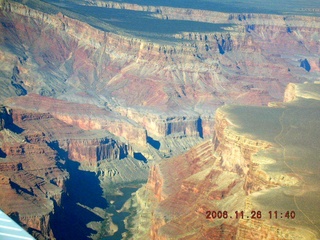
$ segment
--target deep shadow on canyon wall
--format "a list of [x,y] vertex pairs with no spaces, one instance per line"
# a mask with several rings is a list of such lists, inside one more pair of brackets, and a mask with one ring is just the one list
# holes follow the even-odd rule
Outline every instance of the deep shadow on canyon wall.
[[103,192],[97,175],[93,172],[79,170],[80,163],[72,161],[67,158],[67,153],[61,149],[56,145],[52,144],[53,148],[58,151],[60,156],[66,160],[65,169],[69,172],[70,176],[69,180],[66,183],[66,192],[62,197],[60,206],[55,202],[55,212],[52,217],[51,227],[57,240],[72,239],[87,239],[91,234],[95,234],[97,232],[85,226],[90,222],[95,221],[102,221],[103,219],[82,206],[85,206],[92,209],[96,207],[103,209],[108,207],[107,201],[102,196]]

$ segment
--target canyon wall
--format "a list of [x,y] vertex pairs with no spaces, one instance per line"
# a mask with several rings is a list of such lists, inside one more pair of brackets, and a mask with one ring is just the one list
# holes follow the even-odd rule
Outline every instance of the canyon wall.
[[73,160],[80,162],[84,166],[88,165],[92,167],[96,167],[99,161],[106,159],[119,160],[127,156],[130,152],[128,145],[105,137],[101,139],[75,139],[59,140],[59,147],[60,147],[68,152],[68,157]]
[[[256,239],[256,237],[264,239],[316,239],[319,235],[319,223],[314,216],[318,214],[317,206],[313,207],[313,214],[304,207],[306,201],[317,201],[317,180],[309,177],[318,171],[313,167],[318,158],[319,151],[313,147],[314,140],[319,135],[319,131],[311,130],[303,133],[306,123],[305,116],[310,121],[307,125],[312,128],[318,126],[317,115],[319,108],[319,84],[290,84],[285,95],[298,97],[284,97],[289,101],[269,107],[227,106],[218,109],[216,113],[213,139],[204,142],[194,147],[183,155],[161,161],[151,168],[147,185],[137,191],[131,206],[135,208],[135,214],[128,220],[131,224],[130,232],[136,237],[155,239],[222,239]],[[275,208],[279,209],[279,216],[272,215]],[[213,211],[224,215],[220,217],[212,216]],[[306,152],[315,158],[306,159]],[[299,155],[294,151],[297,147],[301,148]],[[291,217],[286,213],[290,207]],[[239,216],[239,211],[243,211],[244,216]],[[311,172],[305,176],[305,169]],[[298,212],[304,214],[298,217]]]
[[[133,120],[142,126],[147,130],[147,134],[152,137],[159,138],[164,137],[169,135],[182,136],[198,136],[203,137],[202,126],[202,121],[200,117],[195,113],[191,111],[189,112],[185,112],[184,115],[180,116],[173,117],[167,116],[168,114],[164,112],[160,114],[156,112],[152,113],[148,113],[140,112],[134,109],[130,108],[122,108],[118,107],[117,111],[123,116],[127,117]],[[206,134],[207,137],[210,134]]]
[[284,102],[292,102],[296,100],[302,99],[319,100],[320,98],[319,90],[320,86],[319,82],[317,81],[316,80],[314,84],[289,84],[286,89],[284,95]]
[[[77,126],[84,130],[106,130],[116,136],[123,138],[125,141],[134,143],[143,146],[146,144],[146,131],[136,123],[120,116],[118,114],[103,108],[100,108],[94,105],[88,104],[79,104],[42,96],[33,94],[24,97],[12,99],[6,101],[7,105],[14,106],[17,108],[39,112],[44,116],[52,116],[70,125]],[[19,121],[29,118],[26,116],[19,116],[18,122]]]
[[[274,104],[270,114],[280,118],[260,129],[258,121],[244,130],[237,122],[237,109],[246,113],[246,108],[219,107],[226,104],[266,105],[270,102],[281,99],[288,82],[298,83],[310,82],[319,77],[319,19],[315,17],[241,13],[234,14],[188,9],[109,2],[89,2],[86,14],[36,0],[19,2],[2,0],[0,4],[0,98],[7,107],[0,108],[0,165],[2,190],[0,200],[6,213],[18,211],[20,220],[45,237],[52,239],[51,218],[55,206],[62,204],[61,196],[66,192],[65,181],[70,177],[65,169],[69,158],[98,173],[106,180],[132,181],[135,171],[143,174],[146,167],[131,160],[115,161],[125,156],[139,156],[141,161],[155,160],[147,186],[139,190],[136,199],[137,214],[134,225],[140,228],[130,230],[143,239],[188,238],[229,238],[236,235],[240,238],[250,238],[253,230],[258,226],[262,229],[261,238],[278,236],[273,224],[259,221],[234,219],[213,221],[205,218],[206,211],[227,209],[231,212],[257,210],[257,200],[253,197],[277,186],[300,187],[299,169],[292,171],[286,166],[287,149],[277,148],[266,157],[260,154],[284,145],[281,140],[286,138],[280,133],[290,134],[300,129],[300,125],[283,117],[281,110],[286,104]],[[104,19],[90,14],[90,4],[109,8],[145,11],[151,13],[150,17],[173,24],[175,20],[224,24],[211,26],[211,31],[181,31],[159,34],[140,33],[117,27]],[[305,98],[312,100],[318,99],[318,95],[305,86],[289,85],[284,102]],[[183,152],[203,138],[209,139],[177,158],[164,159]],[[285,227],[281,228],[281,234],[299,238],[300,234]],[[270,115],[259,112],[256,116],[250,109],[249,114],[265,123]],[[288,169],[283,173],[268,171],[270,165],[277,169]],[[8,205],[7,198],[19,200],[15,206]],[[304,142],[317,149],[316,145],[306,138]],[[246,132],[252,128],[264,136]],[[274,133],[284,125],[283,131]],[[315,116],[317,111],[305,116]],[[96,170],[100,163],[104,168]],[[294,195],[297,202],[300,195]]]
[[[44,122],[40,128],[42,131],[27,132],[25,137],[28,142],[37,143],[42,141],[46,141],[57,146],[68,153],[68,157],[73,160],[81,162],[85,165],[96,166],[99,161],[105,159],[120,159],[125,157],[128,155],[133,155],[133,151],[130,146],[122,142],[115,136],[101,127],[97,129],[93,126],[91,130],[86,124],[81,124],[80,129],[76,127],[78,124],[69,124],[68,120],[60,122],[60,117],[56,117],[54,112],[50,113],[41,113],[41,110],[37,112],[26,111],[27,107],[23,110],[19,109],[14,109],[12,115],[15,123],[22,127],[31,128],[34,123]],[[103,124],[100,120],[99,124]],[[50,132],[43,133],[48,130]],[[62,123],[67,122],[67,125]]]
[[[98,165],[102,160],[115,161],[134,155],[132,147],[120,141],[117,137],[102,129],[94,130],[84,130],[76,126],[66,124],[49,113],[18,108],[14,108],[4,114],[1,121],[6,123],[0,133],[0,172],[1,186],[0,203],[2,208],[7,214],[11,215],[34,236],[38,239],[45,238],[53,239],[57,233],[57,219],[63,215],[61,211],[71,200],[66,199],[71,190],[70,179],[68,165],[72,160],[80,163],[82,168],[96,171]],[[118,168],[121,174],[123,168]],[[73,175],[76,169],[72,169]],[[4,121],[8,119],[12,121]]]
[[28,142],[26,137],[18,133],[11,131],[12,127],[12,118],[11,113],[5,117],[10,117],[11,123],[5,126],[0,132],[0,143],[1,153],[0,160],[1,182],[1,207],[7,214],[12,215],[16,221],[27,228],[29,232],[34,234],[40,238],[54,238],[50,225],[50,218],[54,211],[54,206],[53,201],[60,205],[65,182],[68,178],[68,173],[61,169],[57,165],[57,153],[48,147],[44,139],[40,139]]
[[12,118],[11,114],[10,109],[9,109],[4,106],[0,106],[0,130],[2,130],[7,126],[11,124],[12,124]]
[[[171,20],[175,14],[177,19],[231,24],[224,31],[192,32],[180,32],[173,34],[173,41],[154,41],[130,34],[107,23],[97,19],[95,29],[91,19],[52,5],[52,11],[48,14],[48,3],[41,3],[38,10],[11,1],[4,1],[1,8],[2,30],[13,44],[2,48],[7,79],[13,80],[28,92],[84,104],[90,103],[117,112],[127,117],[120,125],[111,121],[103,126],[98,121],[88,117],[86,120],[56,112],[55,116],[69,123],[88,129],[103,127],[118,136],[122,136],[132,142],[137,140],[141,145],[145,144],[144,130],[137,127],[132,128],[136,123],[149,132],[150,136],[159,137],[174,133],[181,136],[190,136],[211,137],[214,113],[216,108],[226,103],[239,103],[255,105],[265,105],[269,102],[281,99],[286,85],[290,81],[297,82],[308,81],[319,74],[319,61],[311,53],[318,53],[317,42],[317,34],[319,30],[316,17],[270,15],[266,14],[231,14],[208,11],[163,7],[128,6],[124,3],[106,2],[103,7],[146,11],[166,16]],[[308,73],[299,65],[304,58],[308,60],[310,68]],[[19,50],[16,57],[11,50],[12,46]],[[8,89],[15,87],[6,80]],[[131,113],[122,109],[131,108]],[[90,3],[100,6],[99,2]],[[209,19],[203,19],[203,14]],[[22,42],[29,47],[23,47]]]
[[[217,23],[224,23],[227,21],[235,23],[240,24],[246,25],[247,23],[252,24],[263,23],[282,25],[286,20],[290,26],[290,22],[298,22],[303,26],[313,25],[317,21],[317,17],[295,16],[289,16],[284,18],[280,15],[271,14],[251,13],[229,13],[214,11],[198,9],[184,8],[164,6],[143,5],[108,1],[93,1],[89,2],[81,3],[85,5],[90,5],[109,8],[116,9],[122,9],[147,12],[151,13],[155,16],[164,19],[169,19],[184,20],[204,22]],[[312,20],[312,23],[309,21]]]

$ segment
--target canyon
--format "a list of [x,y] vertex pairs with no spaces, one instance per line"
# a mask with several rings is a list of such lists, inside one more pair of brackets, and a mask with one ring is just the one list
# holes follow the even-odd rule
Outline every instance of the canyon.
[[[192,148],[184,154],[152,165],[147,184],[136,192],[131,205],[136,211],[134,217],[127,223],[134,237],[141,239],[295,239],[318,239],[320,234],[319,209],[319,133],[318,128],[320,84],[305,83],[307,84],[290,84],[285,93],[285,103],[273,104],[269,107],[225,106],[217,110],[215,120],[214,137]],[[219,216],[211,213],[224,212]],[[284,213],[290,210],[290,216]],[[243,211],[244,216],[237,214]]]
[[[0,0],[0,103],[0,167],[1,181],[0,208],[14,218],[38,239],[63,239],[73,237],[80,239],[101,239],[117,232],[117,227],[112,221],[114,214],[107,213],[114,195],[122,196],[121,188],[138,187],[145,183],[118,212],[131,212],[125,219],[125,228],[129,231],[122,233],[122,238],[165,239],[219,239],[224,238],[251,239],[255,228],[263,229],[261,238],[283,238],[318,237],[318,222],[298,204],[287,210],[304,213],[305,218],[293,224],[292,231],[286,221],[264,219],[255,221],[246,219],[210,220],[205,218],[206,211],[223,210],[230,212],[273,211],[273,207],[264,207],[262,202],[281,192],[285,185],[289,196],[295,196],[294,201],[304,201],[303,196],[308,195],[311,202],[315,203],[314,194],[319,192],[295,167],[292,174],[274,171],[274,159],[279,159],[280,146],[292,145],[316,159],[317,137],[311,134],[313,143],[304,135],[304,141],[310,143],[311,149],[301,142],[293,144],[280,134],[286,130],[293,140],[298,138],[294,129],[301,129],[306,120],[294,112],[281,116],[289,108],[303,113],[306,109],[314,109],[313,117],[317,115],[318,85],[314,82],[320,77],[320,25],[318,12],[293,9],[283,12],[256,11],[254,7],[242,12],[226,11],[219,5],[205,9],[179,6],[178,2],[149,5],[138,1],[119,2],[115,1],[67,1],[63,2],[32,0],[22,1]],[[291,115],[301,120],[287,125]],[[74,237],[69,229],[81,229]],[[315,121],[308,127],[318,129]],[[306,186],[306,193],[301,193],[301,186]],[[314,108],[306,107],[308,100]],[[304,169],[312,175],[315,170]],[[281,204],[277,210],[285,209]]]

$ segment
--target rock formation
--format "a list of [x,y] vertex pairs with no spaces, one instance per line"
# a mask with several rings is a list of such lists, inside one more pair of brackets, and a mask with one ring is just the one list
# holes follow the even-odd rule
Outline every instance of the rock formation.
[[[270,239],[279,235],[272,221],[245,221],[234,219],[227,222],[203,219],[205,212],[220,209],[248,211],[252,204],[258,209],[253,194],[283,186],[290,187],[302,184],[298,174],[273,173],[266,164],[275,162],[272,156],[263,157],[264,165],[255,156],[274,148],[277,155],[282,138],[271,135],[280,129],[271,120],[260,130],[259,123],[247,120],[257,132],[246,134],[248,129],[238,129],[244,122],[238,122],[238,111],[261,117],[278,116],[281,123],[283,111],[301,98],[313,101],[320,96],[309,86],[296,83],[312,82],[319,77],[319,15],[305,10],[272,14],[251,11],[242,13],[186,8],[178,5],[164,6],[95,1],[69,1],[59,2],[34,0],[22,1],[0,0],[0,100],[5,106],[0,106],[0,183],[4,191],[0,193],[0,206],[7,213],[11,213],[38,238],[53,238],[55,234],[68,225],[67,221],[59,225],[59,217],[66,219],[81,219],[74,226],[82,229],[76,237],[80,238],[94,233],[85,230],[88,223],[82,211],[92,214],[90,226],[97,231],[104,232],[102,221],[110,222],[105,213],[106,199],[101,197],[116,186],[145,181],[150,162],[154,162],[147,187],[140,189],[136,197],[137,212],[145,213],[146,218],[135,219],[132,215],[128,220],[128,229],[133,223],[140,228],[134,233],[145,238],[228,238],[236,233],[239,238],[251,238],[252,228],[259,226],[264,229],[261,238],[268,232]],[[95,185],[85,188],[93,195],[97,195],[99,204],[95,205],[76,191],[77,174],[92,179]],[[234,104],[265,106],[269,104],[270,108],[248,108],[218,107]],[[288,233],[288,228],[281,225],[281,234],[299,238],[299,233]],[[76,217],[65,211],[64,204],[78,210]],[[136,21],[118,18],[130,13]],[[4,197],[17,200],[17,204],[10,205]],[[291,129],[299,129],[299,123],[290,122]],[[278,103],[286,88],[285,103]],[[305,236],[315,236],[313,227]],[[305,218],[315,222],[306,212]],[[70,238],[57,233],[58,238]],[[134,24],[144,22],[143,28]],[[265,131],[271,129],[268,136]]]
[[[81,103],[89,103],[123,113],[123,109],[130,107],[132,114],[126,114],[131,120],[136,121],[152,135],[160,135],[171,132],[169,128],[187,136],[202,135],[201,131],[195,132],[196,124],[191,122],[201,118],[202,129],[211,129],[215,109],[225,103],[239,103],[265,105],[269,102],[281,99],[284,90],[289,81],[294,82],[308,81],[319,74],[318,59],[313,56],[318,52],[316,35],[319,31],[316,17],[270,15],[266,14],[246,14],[240,15],[198,10],[190,10],[175,8],[154,8],[150,6],[144,10],[154,13],[160,13],[178,20],[204,21],[231,25],[226,30],[213,32],[181,32],[174,34],[172,42],[153,41],[128,34],[97,19],[95,24],[99,29],[92,27],[92,21],[79,14],[42,2],[37,10],[15,2],[4,1],[1,12],[2,25],[1,30],[10,44],[3,44],[1,49],[4,68],[3,89],[8,88],[1,97],[16,96],[16,88],[11,85],[12,78],[28,92]],[[306,74],[300,66],[299,56],[304,56],[311,66],[310,74]],[[128,8],[118,3],[107,2],[103,7],[114,8]],[[164,122],[164,126],[156,126],[147,123],[156,120],[159,124]],[[203,131],[203,137],[212,137],[212,131]],[[144,6],[128,7],[132,10],[140,10]],[[15,53],[10,49],[21,49]],[[93,2],[100,7],[100,2]],[[208,16],[207,20],[201,16]],[[53,10],[48,12],[50,6]]]
[[54,210],[54,203],[60,204],[65,183],[69,174],[60,168],[57,153],[48,146],[42,136],[35,141],[30,141],[28,137],[13,131],[15,128],[12,122],[12,115],[7,113],[5,116],[1,115],[1,122],[6,121],[11,118],[11,122],[9,121],[0,132],[0,140],[1,156],[0,160],[1,182],[0,204],[2,209],[9,214],[18,213],[18,221],[22,224],[26,226],[31,233],[38,234],[39,239],[43,238],[53,238],[54,236],[50,226],[50,217]]
[[1,190],[1,208],[8,214],[18,211],[18,219],[20,223],[28,228],[28,231],[38,238],[54,238],[54,233],[52,230],[52,216],[57,209],[64,206],[63,195],[68,193],[71,186],[67,187],[65,183],[70,176],[66,170],[66,161],[65,157],[81,163],[83,167],[89,167],[95,169],[100,161],[106,159],[118,160],[125,157],[133,154],[132,149],[113,135],[104,130],[89,130],[85,131],[75,126],[69,125],[53,117],[51,114],[19,109],[2,107],[2,113],[1,117],[2,129],[0,132],[0,152]]
[[122,117],[118,114],[103,108],[100,108],[91,104],[79,104],[33,94],[24,97],[11,99],[7,100],[6,104],[10,106],[14,106],[17,108],[34,111],[41,113],[49,113],[56,118],[70,125],[74,125],[84,130],[96,130],[103,129],[115,135],[123,138],[128,142],[133,142],[136,144],[144,146],[146,143],[146,134],[145,130],[134,122]]
[[9,109],[4,106],[0,106],[0,130],[2,130],[9,125],[12,124],[12,118],[11,114],[10,109]]
[[[319,114],[319,84],[309,84],[296,85],[290,84],[285,96],[294,95],[299,99],[288,101],[281,105],[269,107],[227,106],[218,109],[216,116],[214,138],[204,142],[182,155],[158,163],[151,168],[148,182],[146,186],[138,190],[132,205],[135,209],[135,215],[130,219],[131,231],[136,238],[161,239],[253,239],[257,238],[264,239],[318,239],[320,232],[320,223],[315,216],[319,216],[318,199],[319,189],[316,185],[319,177],[318,169],[314,164],[318,165],[319,157],[318,141],[319,137],[317,114]],[[306,206],[306,202],[313,205]],[[238,214],[243,211],[244,216]],[[296,89],[295,94],[291,89]]]

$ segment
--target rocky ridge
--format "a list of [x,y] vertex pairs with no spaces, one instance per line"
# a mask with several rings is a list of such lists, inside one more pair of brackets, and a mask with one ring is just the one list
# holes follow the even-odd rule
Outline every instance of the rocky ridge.
[[[54,230],[50,230],[50,214],[55,206],[52,197],[59,203],[68,175],[64,169],[56,166],[64,163],[60,158],[69,158],[79,162],[83,168],[99,176],[103,185],[133,181],[134,175],[139,173],[139,181],[143,181],[148,168],[144,161],[155,160],[180,154],[205,138],[214,140],[205,142],[176,160],[162,160],[152,171],[148,188],[143,190],[153,204],[147,204],[141,194],[136,195],[148,220],[139,222],[141,236],[159,238],[172,234],[177,238],[185,234],[179,231],[184,212],[183,205],[190,194],[196,199],[195,193],[203,191],[196,181],[201,180],[205,189],[212,186],[201,176],[204,172],[211,182],[226,182],[225,186],[217,185],[208,193],[214,204],[210,207],[205,198],[200,197],[201,207],[192,210],[185,220],[195,224],[189,237],[228,237],[235,233],[249,237],[252,225],[239,221],[243,231],[238,230],[236,221],[226,224],[214,223],[202,231],[198,231],[202,226],[190,219],[201,219],[206,208],[223,209],[225,196],[233,203],[263,189],[283,185],[290,186],[300,183],[296,175],[280,174],[268,174],[260,168],[261,159],[252,157],[256,153],[273,146],[269,140],[259,141],[230,130],[231,125],[225,118],[232,109],[227,107],[217,111],[216,120],[214,115],[217,108],[228,103],[263,105],[281,99],[288,82],[308,82],[319,77],[319,22],[317,17],[285,16],[258,14],[229,14],[196,10],[177,9],[165,7],[151,7],[120,5],[108,2],[110,8],[124,8],[155,12],[154,17],[165,20],[173,19],[225,23],[230,27],[211,32],[178,32],[169,36],[169,40],[152,40],[115,27],[91,16],[87,17],[60,7],[34,0],[25,2],[29,7],[14,1],[1,0],[0,5],[1,34],[0,39],[0,98],[6,101],[6,105],[13,109],[12,126],[9,108],[3,108],[0,127],[1,131],[1,171],[4,188],[11,194],[17,189],[16,194],[26,198],[20,205],[27,204],[35,198],[30,188],[40,184],[37,200],[42,209],[36,217],[22,211],[20,220],[44,236],[53,237]],[[181,176],[194,176],[180,184],[181,189],[174,187],[175,195],[163,179],[162,170],[174,179],[180,177],[170,173],[175,167],[176,161],[181,165]],[[166,218],[160,214],[167,209],[179,209],[173,217]],[[276,236],[275,229],[267,224],[262,226],[270,232],[271,236]],[[297,92],[287,94],[288,99],[301,97]],[[192,169],[187,169],[187,163],[202,173],[197,175]],[[180,206],[172,205],[171,199],[179,199]],[[248,210],[252,204],[249,198],[248,207],[242,203],[242,209]],[[40,167],[33,159],[45,159]],[[206,159],[201,163],[197,162],[204,154]],[[317,95],[308,93],[309,98],[314,99]],[[212,169],[206,170],[209,159]],[[150,216],[150,209],[154,209],[155,215]],[[6,205],[6,212],[10,212],[11,207]],[[273,161],[268,158],[263,158],[265,162]],[[163,208],[157,209],[159,201]],[[219,123],[213,128],[214,120]],[[136,161],[131,157],[137,157],[140,161]],[[237,159],[236,163],[227,160]],[[154,198],[151,188],[156,193]]]
[[[69,169],[68,164],[72,160],[80,163],[83,169],[97,172],[101,177],[103,182],[110,183],[114,179],[119,182],[132,181],[132,171],[128,171],[125,167],[118,163],[111,164],[105,168],[98,170],[98,166],[105,161],[116,161],[122,159],[123,163],[133,168],[141,168],[140,173],[143,180],[147,169],[139,164],[135,164],[133,158],[134,153],[131,147],[121,141],[115,136],[104,130],[83,130],[77,127],[66,124],[49,113],[43,113],[25,109],[1,107],[1,114],[0,148],[1,194],[1,209],[13,217],[38,239],[47,238],[53,239],[58,231],[57,224],[55,219],[59,219],[60,209],[70,200],[66,200],[71,188],[69,171],[79,171],[75,169]],[[113,173],[108,175],[103,173],[107,169]],[[124,178],[123,174],[128,174]]]
[[0,141],[1,161],[0,165],[1,177],[1,207],[7,214],[11,215],[23,225],[27,227],[30,232],[39,239],[52,238],[54,237],[50,224],[50,219],[54,209],[54,203],[60,205],[65,186],[65,182],[68,178],[68,173],[59,167],[59,162],[57,153],[48,146],[41,135],[36,141],[31,141],[27,137],[15,132],[17,128],[12,119],[12,111],[9,115],[8,111],[2,120],[11,119],[0,132]]
[[134,122],[122,117],[118,114],[103,108],[100,108],[91,104],[79,104],[33,94],[23,97],[6,100],[7,105],[18,108],[27,110],[36,111],[40,113],[49,113],[56,118],[70,125],[74,125],[84,130],[94,130],[103,129],[115,135],[123,138],[128,142],[133,142],[136,144],[144,146],[146,143],[146,134],[144,129]]
[[[191,115],[202,120],[202,129],[207,129],[203,134],[206,138],[212,135],[213,114],[216,108],[224,103],[237,102],[249,104],[266,104],[281,97],[289,78],[295,82],[308,81],[309,77],[317,76],[319,68],[318,59],[313,55],[318,52],[316,34],[319,30],[316,17],[264,15],[258,14],[239,18],[226,14],[221,14],[221,21],[236,25],[227,32],[189,33],[177,33],[177,37],[187,41],[162,44],[110,32],[104,32],[78,20],[73,19],[63,14],[50,14],[41,12],[17,3],[4,1],[2,9],[5,27],[3,31],[15,42],[23,41],[33,47],[34,42],[41,46],[41,41],[53,35],[58,36],[49,49],[40,47],[40,53],[31,47],[24,49],[28,54],[19,56],[19,60],[13,60],[10,51],[4,50],[4,56],[12,67],[8,69],[8,76],[19,78],[20,85],[29,92],[34,92],[63,99],[67,99],[70,94],[76,102],[85,103],[89,101],[100,106],[106,106],[111,109],[123,113],[123,108],[131,107],[133,113],[137,113],[142,116],[135,119],[137,114],[124,114],[136,122],[142,117],[146,123],[141,125],[151,134],[158,135],[167,132],[173,118],[179,123],[178,132],[195,134],[188,122]],[[306,75],[300,67],[300,56],[306,56],[311,67],[310,75]],[[163,118],[167,123],[156,130],[149,122],[163,122]],[[92,86],[91,93],[86,96],[75,92],[75,88],[88,93],[86,86]],[[29,26],[24,28],[19,18],[34,19],[34,22],[24,21]],[[28,32],[29,39],[25,40],[20,33],[21,28]],[[210,12],[205,14],[215,19],[220,13]],[[38,41],[33,32],[43,32]],[[34,72],[41,73],[34,78],[26,75]],[[51,76],[42,73],[42,68],[49,70]],[[48,79],[40,84],[33,79]],[[201,14],[194,10],[190,14]],[[180,11],[178,8],[169,11]],[[13,29],[10,34],[7,29]],[[274,70],[272,75],[269,69]]]
[[[301,102],[309,101],[307,95],[315,96],[319,91],[318,84],[302,84],[298,85],[290,84],[284,96],[300,95],[299,100],[288,101],[282,105],[274,106],[269,108],[239,107],[224,106],[216,111],[215,131],[214,138],[198,145],[183,155],[162,161],[151,168],[147,185],[137,191],[130,206],[136,209],[135,215],[127,220],[127,225],[135,237],[154,239],[235,239],[253,239],[257,237],[265,239],[316,239],[320,234],[319,223],[314,216],[318,210],[316,206],[310,212],[303,207],[308,199],[317,199],[318,190],[313,188],[317,180],[310,181],[309,177],[317,172],[314,168],[312,175],[305,175],[305,169],[312,169],[313,163],[305,158],[304,149],[313,148],[309,144],[314,140],[306,140],[303,135],[298,141],[303,152],[299,155],[292,155],[293,150],[288,143],[295,135],[289,135],[286,141],[284,138],[288,133],[280,128],[270,120],[266,119],[260,121],[252,118],[257,111],[270,111],[268,116],[272,118],[271,112],[275,112],[284,118],[285,109],[301,107],[307,111],[319,111],[319,99],[315,97],[312,101],[312,110]],[[290,219],[285,219],[284,212],[280,220],[267,215],[269,211],[276,208],[283,211],[294,210],[296,217],[294,222]],[[227,211],[227,218],[223,217],[212,219],[211,211]],[[239,120],[244,116],[250,122],[250,131],[244,129],[246,125]],[[269,120],[274,128],[275,138],[269,138],[270,131]],[[305,168],[295,166],[291,161],[301,161]],[[245,215],[241,217],[234,215],[235,211],[243,211]],[[313,139],[319,132],[313,134],[305,133],[308,138]],[[259,210],[263,217],[252,217]],[[278,169],[284,162],[285,167],[282,171]],[[268,134],[259,137],[261,131]],[[282,155],[282,148],[286,150],[286,155]],[[277,196],[278,202],[271,200]],[[315,157],[319,151],[314,149]],[[247,110],[245,116],[240,113]],[[255,126],[255,120],[261,124]],[[300,89],[299,94],[293,89]],[[304,146],[301,142],[309,141]],[[274,170],[271,165],[277,166]],[[281,127],[286,130],[285,125]]]

